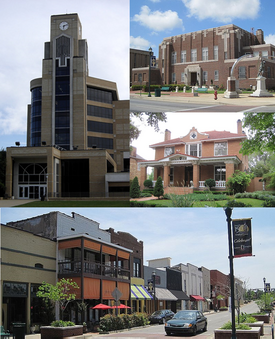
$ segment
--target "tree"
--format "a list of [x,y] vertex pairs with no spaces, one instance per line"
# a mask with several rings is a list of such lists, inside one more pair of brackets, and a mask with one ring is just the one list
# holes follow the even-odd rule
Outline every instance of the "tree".
[[72,281],[72,279],[68,279],[62,278],[61,280],[56,283],[56,285],[54,285],[44,282],[38,288],[37,296],[43,298],[44,300],[48,300],[53,303],[58,304],[59,308],[61,309],[62,319],[63,321],[63,313],[69,303],[70,302],[74,300],[76,295],[74,292],[74,290],[79,288],[76,282]]
[[234,194],[239,193],[243,193],[245,190],[247,186],[251,181],[252,178],[254,177],[253,174],[248,174],[244,172],[240,171],[236,171],[229,179],[227,182],[227,186],[230,190],[234,192]]
[[268,151],[275,152],[275,113],[261,113],[245,112],[244,115],[243,127],[249,128],[248,135],[248,139],[242,142],[242,147],[240,152],[244,154],[251,154],[255,152],[263,153],[264,151]]
[[132,182],[130,189],[130,197],[133,198],[139,198],[140,196],[140,187],[138,182],[138,178],[136,177],[135,177]]
[[158,197],[159,200],[160,196],[163,196],[164,192],[164,190],[162,182],[162,178],[159,176],[157,179],[154,189],[153,195],[157,197]]
[[134,121],[136,117],[138,119],[143,122],[145,117],[147,125],[153,127],[156,132],[160,131],[159,130],[159,122],[166,122],[167,118],[166,113],[160,112],[155,113],[153,112],[131,112],[130,117],[130,139],[131,141],[136,139],[139,137],[141,130],[136,126]]

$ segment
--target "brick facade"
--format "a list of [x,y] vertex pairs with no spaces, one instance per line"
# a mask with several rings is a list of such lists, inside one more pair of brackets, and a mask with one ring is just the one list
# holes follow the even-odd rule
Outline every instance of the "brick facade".
[[[232,67],[235,61],[242,56],[249,54],[254,55],[251,57],[243,58],[237,65],[232,75],[237,79],[237,86],[240,88],[249,88],[256,85],[256,78],[259,70],[260,58],[264,58],[266,62],[263,76],[266,77],[266,88],[269,89],[275,87],[275,46],[264,43],[264,34],[262,30],[258,29],[255,34],[232,24],[227,25],[170,37],[165,38],[159,45],[158,69],[160,76],[160,80],[159,85],[172,84],[172,83],[189,85],[190,86],[215,86],[227,88],[227,79],[230,75]],[[135,69],[131,74],[135,74],[139,71]],[[137,84],[133,78],[132,84]]]

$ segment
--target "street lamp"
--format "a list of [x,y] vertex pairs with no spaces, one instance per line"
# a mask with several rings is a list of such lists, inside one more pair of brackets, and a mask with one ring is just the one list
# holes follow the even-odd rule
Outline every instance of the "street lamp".
[[150,87],[151,83],[151,59],[152,53],[152,49],[150,46],[149,51],[149,88],[148,97],[151,97]]
[[266,279],[264,276],[263,280],[264,284],[264,291],[265,299],[264,297],[265,303],[265,310],[266,308]]
[[154,296],[153,294],[154,300],[154,311],[156,311],[156,286],[155,288],[156,282],[155,283],[156,278],[155,280],[156,276],[156,272],[154,271],[152,272],[153,280],[153,284]]
[[232,335],[231,339],[236,339],[236,335],[235,316],[235,305],[234,284],[234,279],[233,260],[232,241],[232,237],[231,220],[232,222],[231,216],[232,212],[232,208],[228,207],[224,209],[227,218],[228,228],[228,233],[229,253],[230,271],[230,275],[231,295],[231,313],[232,331]]

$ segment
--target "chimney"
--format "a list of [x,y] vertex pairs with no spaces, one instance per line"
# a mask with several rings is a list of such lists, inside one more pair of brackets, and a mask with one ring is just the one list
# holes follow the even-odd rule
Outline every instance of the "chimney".
[[237,134],[242,134],[243,133],[242,128],[242,121],[239,119],[237,122]]
[[136,157],[137,148],[132,146],[131,147],[131,155],[132,157]]
[[165,131],[165,136],[164,141],[172,140],[171,139],[171,130],[170,132],[167,128]]
[[257,29],[256,33],[257,43],[258,44],[265,44],[264,37],[264,33],[261,29]]

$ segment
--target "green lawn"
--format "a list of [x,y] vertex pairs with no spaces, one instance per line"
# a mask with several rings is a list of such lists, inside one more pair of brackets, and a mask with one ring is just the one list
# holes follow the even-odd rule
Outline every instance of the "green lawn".
[[[227,200],[220,200],[218,201],[199,201],[194,203],[193,207],[223,207],[227,204]],[[169,200],[152,200],[142,202],[149,206],[156,205],[156,207],[173,207],[171,201]],[[239,202],[243,202],[243,203],[252,205],[252,207],[262,207],[263,203],[263,200],[244,198],[240,198],[242,199],[235,199]]]
[[128,201],[73,201],[69,200],[71,201],[37,201],[20,205],[15,207],[130,207],[130,202]]

